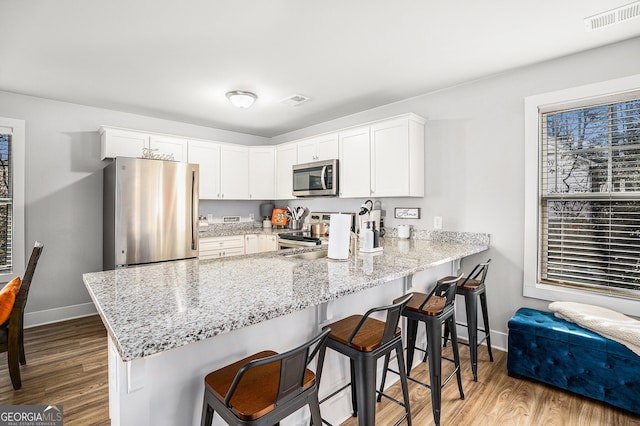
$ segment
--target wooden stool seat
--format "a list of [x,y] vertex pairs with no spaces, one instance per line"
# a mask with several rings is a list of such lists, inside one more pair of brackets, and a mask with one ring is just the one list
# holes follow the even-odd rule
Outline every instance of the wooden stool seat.
[[[366,352],[370,352],[380,347],[386,323],[372,318],[367,317],[365,321],[360,329],[351,342],[351,346],[359,351]],[[328,337],[345,345],[349,345],[349,338],[362,318],[362,315],[353,315],[326,326],[331,328],[331,332]],[[395,336],[400,336],[401,330],[397,327],[395,332]],[[393,302],[398,303],[402,298]]]
[[[472,291],[477,289],[480,285],[484,284],[482,281],[474,279],[467,279],[463,277],[459,279],[457,283],[457,287],[463,289]],[[439,280],[438,282],[444,281],[448,281],[456,277],[452,276],[448,276]]]
[[[422,293],[415,292],[411,293],[413,296],[409,301],[405,308],[405,309],[417,312],[431,316],[437,316],[444,310],[446,303],[446,298],[434,295],[429,298],[429,295]],[[420,306],[428,299],[427,303],[420,310]],[[403,298],[399,298],[393,301],[395,303]]]
[[[295,348],[283,353],[278,353],[271,351],[262,351],[207,374],[204,379],[204,393],[201,426],[212,426],[215,412],[230,425],[261,426],[272,426],[303,407],[308,406],[310,411],[312,426],[322,426],[318,396],[318,388],[321,378],[326,346],[330,330],[327,329],[310,340]],[[307,366],[317,358],[315,375]]]
[[[263,416],[274,409],[278,388],[281,360],[252,369],[248,371],[239,385],[230,401],[233,411],[237,417],[243,420],[254,420]],[[264,351],[245,358],[208,374],[205,378],[205,384],[213,394],[217,398],[223,403],[226,395],[238,371],[246,364],[251,361],[277,355],[274,351]],[[311,370],[306,369],[302,387],[304,391],[312,386],[315,380],[315,375]]]

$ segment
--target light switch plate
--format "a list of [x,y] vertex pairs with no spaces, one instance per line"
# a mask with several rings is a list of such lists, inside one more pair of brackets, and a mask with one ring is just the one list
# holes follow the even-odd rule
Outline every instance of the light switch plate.
[[241,220],[241,216],[223,216],[223,223],[233,223],[240,222]]

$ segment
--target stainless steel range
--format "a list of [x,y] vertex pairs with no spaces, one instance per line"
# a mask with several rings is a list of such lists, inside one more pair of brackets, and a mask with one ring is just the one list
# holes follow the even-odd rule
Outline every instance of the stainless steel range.
[[[286,231],[279,234],[278,239],[279,249],[287,249],[308,247],[312,247],[328,243],[328,235],[315,235],[310,231],[313,224],[329,224],[332,212],[310,212],[307,225],[308,229],[307,231]],[[352,230],[355,225],[355,214],[352,213]]]

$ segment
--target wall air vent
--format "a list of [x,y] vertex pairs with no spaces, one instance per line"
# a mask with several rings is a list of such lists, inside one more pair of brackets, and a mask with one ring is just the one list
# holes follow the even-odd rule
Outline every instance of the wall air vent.
[[640,0],[627,5],[598,14],[585,18],[584,21],[586,31],[592,31],[597,30],[617,24],[640,16]]
[[297,106],[309,100],[310,100],[310,98],[306,96],[298,94],[296,94],[288,97],[280,101],[281,103],[286,105],[289,106]]

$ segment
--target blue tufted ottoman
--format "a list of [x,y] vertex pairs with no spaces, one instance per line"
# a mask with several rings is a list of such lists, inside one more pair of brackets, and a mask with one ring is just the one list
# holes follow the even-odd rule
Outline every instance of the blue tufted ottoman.
[[508,355],[507,366],[509,376],[530,378],[640,414],[640,357],[623,345],[567,321],[557,318],[550,312],[544,312],[527,308],[520,308],[509,321]]

